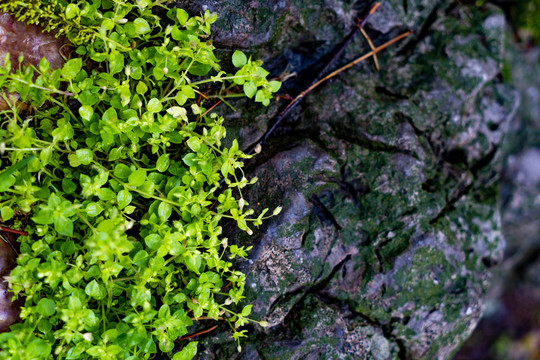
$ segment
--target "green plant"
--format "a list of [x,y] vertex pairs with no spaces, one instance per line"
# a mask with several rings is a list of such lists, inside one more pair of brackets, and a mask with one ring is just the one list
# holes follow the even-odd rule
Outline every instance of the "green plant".
[[[257,179],[247,180],[241,170],[245,156],[235,139],[229,149],[220,144],[226,133],[222,117],[205,109],[206,100],[239,96],[233,91],[241,85],[243,94],[266,106],[281,83],[267,80],[267,71],[237,50],[231,59],[238,70],[234,75],[221,71],[208,38],[215,16],[208,13],[191,18],[183,9],[167,9],[163,1],[88,0],[68,2],[60,0],[24,0],[0,4],[0,10],[24,15],[26,19],[57,29],[74,43],[76,56],[67,61],[62,69],[52,70],[44,58],[37,67],[14,67],[8,56],[0,73],[0,85],[7,90],[1,95],[9,103],[8,93],[18,93],[21,100],[36,109],[21,115],[19,104],[11,102],[11,110],[1,113],[0,158],[2,169],[18,164],[0,178],[0,218],[14,227],[25,227],[30,235],[19,238],[21,253],[8,281],[14,294],[24,300],[20,323],[13,325],[8,333],[0,334],[0,357],[6,359],[84,359],[147,359],[159,351],[172,355],[175,342],[197,318],[209,318],[230,323],[236,341],[246,333],[238,328],[249,321],[250,304],[237,312],[232,309],[243,297],[245,275],[233,269],[232,258],[246,256],[250,247],[231,245],[222,237],[221,220],[229,217],[248,233],[264,219],[266,209],[256,217],[242,196],[242,189]],[[173,355],[173,359],[191,359],[196,353],[196,342],[192,342]],[[218,74],[204,78],[212,70]]]

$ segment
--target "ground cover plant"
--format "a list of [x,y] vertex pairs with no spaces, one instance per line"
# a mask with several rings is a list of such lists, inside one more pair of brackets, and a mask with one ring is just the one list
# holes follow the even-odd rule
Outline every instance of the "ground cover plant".
[[[1,96],[10,108],[1,113],[0,136],[0,216],[3,225],[27,231],[29,235],[19,237],[20,253],[8,280],[15,297],[22,299],[21,321],[0,337],[0,359],[147,359],[163,353],[174,359],[190,359],[197,353],[195,340],[176,351],[175,342],[196,321],[211,319],[229,323],[236,341],[246,333],[239,328],[246,323],[252,306],[237,307],[243,296],[245,275],[234,270],[231,258],[247,256],[247,248],[229,243],[222,235],[221,220],[228,217],[236,221],[239,228],[249,233],[263,221],[266,211],[256,216],[242,197],[242,188],[255,181],[242,175],[242,159],[246,158],[234,140],[229,148],[221,145],[226,133],[222,118],[209,108],[217,102],[242,94],[267,106],[281,83],[267,80],[267,71],[237,50],[231,60],[237,70],[233,75],[221,71],[210,40],[210,26],[217,17],[208,12],[191,18],[183,9],[168,9],[164,0],[93,0],[81,1],[43,0],[2,1],[0,12],[10,12],[23,21],[37,24],[67,38],[72,45],[72,54],[61,69],[52,69],[44,58],[37,67],[20,65],[20,59],[6,58],[0,72]],[[12,99],[15,92],[21,100]]]

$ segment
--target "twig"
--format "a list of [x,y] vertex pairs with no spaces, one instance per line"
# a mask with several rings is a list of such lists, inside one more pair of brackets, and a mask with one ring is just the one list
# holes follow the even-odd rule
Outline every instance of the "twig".
[[223,101],[221,100],[219,100],[219,101],[214,104],[214,105],[204,112],[201,116],[204,116],[212,110]]
[[218,325],[216,325],[206,330],[195,333],[191,335],[185,336],[178,339],[175,341],[182,341],[196,336],[201,335],[208,332],[212,331],[218,327]]
[[327,73],[334,63],[340,58],[342,54],[345,50],[350,44],[352,42],[359,31],[365,24],[370,17],[377,9],[380,5],[380,3],[375,3],[370,10],[366,16],[362,19],[357,19],[357,24],[352,31],[347,37],[338,50],[336,51],[331,59],[319,73],[318,76],[313,79],[312,84],[320,80],[323,75]]
[[0,231],[2,231],[19,235],[26,236],[28,235],[28,232],[20,230],[13,229],[0,226]]
[[247,152],[249,155],[253,154],[254,150],[257,145],[261,145],[265,143],[270,135],[277,127],[280,123],[301,100],[310,92],[324,82],[355,65],[376,54],[382,50],[409,35],[413,32],[408,31],[375,48],[371,51],[327,75],[313,84],[301,93],[292,101],[287,106],[277,117],[276,120],[272,126],[264,135],[261,139],[251,146]]
[[[370,38],[362,27],[358,26],[363,35],[366,39],[372,51],[376,50]],[[377,71],[381,70],[380,69],[377,56],[374,53],[373,57]]]

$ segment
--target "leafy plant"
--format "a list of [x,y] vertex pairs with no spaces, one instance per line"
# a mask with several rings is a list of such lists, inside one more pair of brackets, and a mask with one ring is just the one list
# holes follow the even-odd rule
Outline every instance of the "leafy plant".
[[[60,0],[23,0],[0,4],[0,11],[8,11],[66,35],[75,46],[75,55],[60,69],[52,70],[44,58],[37,67],[16,67],[7,56],[0,72],[0,84],[6,91],[1,95],[12,107],[1,114],[0,141],[0,166],[10,169],[0,177],[0,205],[2,221],[10,221],[13,227],[25,227],[30,235],[19,238],[21,253],[8,281],[15,296],[24,299],[21,315],[22,323],[13,325],[8,333],[0,334],[0,357],[8,359],[85,359],[148,359],[159,351],[172,355],[176,340],[187,333],[194,320],[206,318],[230,323],[236,341],[246,333],[238,328],[249,321],[250,304],[234,312],[234,307],[243,297],[245,275],[233,268],[232,258],[246,256],[250,247],[229,246],[220,226],[222,218],[233,218],[241,229],[251,234],[250,226],[260,226],[267,210],[254,217],[240,190],[257,179],[247,180],[241,169],[245,157],[235,139],[229,149],[221,145],[226,133],[223,118],[205,108],[208,102],[239,96],[235,89],[267,106],[280,83],[266,79],[269,72],[237,50],[231,59],[238,70],[234,75],[222,72],[208,37],[216,16],[208,13],[191,18],[183,9],[167,9],[163,0],[92,0],[67,2]],[[176,359],[191,359],[197,352],[196,342],[191,342],[172,357]],[[18,93],[21,100],[36,109],[24,114],[8,93]],[[217,74],[205,78],[212,70]]]

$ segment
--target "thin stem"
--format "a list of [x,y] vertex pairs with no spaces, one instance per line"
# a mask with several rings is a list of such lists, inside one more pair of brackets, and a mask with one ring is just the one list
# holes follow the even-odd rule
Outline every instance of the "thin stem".
[[47,88],[33,84],[34,83],[29,83],[23,80],[16,77],[10,77],[11,79],[25,84],[31,87],[39,89],[50,92],[68,96],[74,96],[75,94],[70,92],[66,92],[61,90]]

